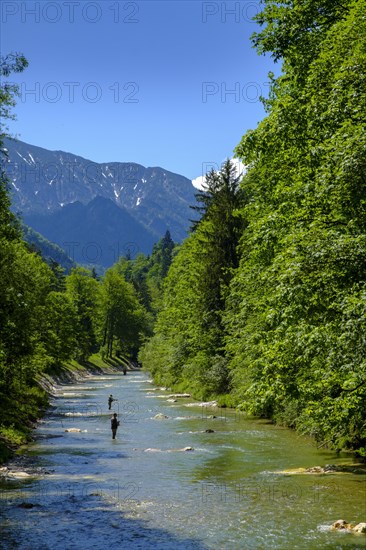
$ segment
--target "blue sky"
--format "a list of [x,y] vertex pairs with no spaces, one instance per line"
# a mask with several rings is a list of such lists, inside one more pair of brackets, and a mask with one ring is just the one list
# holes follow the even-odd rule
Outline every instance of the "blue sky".
[[258,1],[201,2],[197,0],[177,1],[62,1],[3,1],[1,7],[1,53],[22,52],[30,63],[25,72],[10,79],[19,84],[22,95],[15,109],[18,120],[9,124],[10,131],[23,141],[46,148],[68,151],[98,162],[123,161],[137,162],[145,166],[160,166],[193,179],[233,154],[233,150],[247,129],[254,128],[265,114],[257,96],[268,93],[268,70],[280,70],[269,57],[258,56],[251,45],[250,36],[257,27],[250,18],[261,9]]

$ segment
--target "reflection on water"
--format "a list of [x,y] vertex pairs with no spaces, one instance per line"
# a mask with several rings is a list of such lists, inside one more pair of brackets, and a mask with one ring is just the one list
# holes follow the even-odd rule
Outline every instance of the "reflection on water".
[[[156,393],[145,373],[133,372],[126,376],[90,377],[86,382],[61,389],[50,413],[37,430],[38,438],[27,455],[32,457],[34,474],[40,466],[46,474],[22,481],[10,479],[2,482],[0,511],[2,548],[41,549],[103,549],[115,544],[116,548],[257,549],[330,549],[365,548],[365,537],[347,533],[329,532],[328,526],[340,518],[356,523],[366,519],[366,475],[334,474],[283,475],[277,472],[294,468],[340,463],[346,460],[327,451],[317,451],[310,441],[289,430],[274,426],[265,421],[249,419],[232,410],[195,406],[185,407],[193,400],[180,398],[174,403],[166,401],[163,388]],[[111,439],[110,414],[116,411],[121,422],[116,441]],[[110,392],[116,399],[110,412],[107,403]]]

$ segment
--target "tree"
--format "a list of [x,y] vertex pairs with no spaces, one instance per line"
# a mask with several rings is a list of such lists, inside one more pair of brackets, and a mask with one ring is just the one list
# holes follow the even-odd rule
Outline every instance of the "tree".
[[243,213],[248,222],[239,269],[232,280],[224,319],[228,334],[226,339],[236,400],[252,413],[265,415],[295,427],[337,447],[365,448],[366,436],[364,422],[366,395],[364,327],[366,247],[365,226],[365,189],[366,143],[364,129],[366,103],[365,84],[366,57],[365,44],[357,38],[365,35],[364,2],[289,2],[276,7],[274,2],[268,1],[262,16],[268,27],[255,38],[261,50],[272,50],[275,56],[284,56],[284,74],[274,82],[267,106],[268,115],[255,130],[245,134],[236,153],[251,167],[242,184],[252,198]]
[[[11,109],[14,105],[18,90],[16,86],[8,83],[2,78],[0,86],[0,154],[1,158],[0,185],[0,278],[1,282],[0,293],[0,439],[14,438],[18,441],[23,440],[29,420],[36,417],[39,406],[45,404],[44,394],[35,388],[36,378],[46,364],[46,355],[42,344],[39,321],[44,312],[44,301],[49,289],[51,274],[49,269],[36,254],[29,252],[22,240],[17,220],[10,210],[10,200],[8,192],[8,181],[4,171],[4,164],[6,160],[6,152],[3,148],[3,140],[6,130],[6,121],[12,118]],[[0,77],[7,77],[13,72],[20,72],[28,64],[22,55],[15,54],[0,58]]]
[[101,298],[101,314],[102,344],[104,352],[107,357],[111,357],[115,354],[119,354],[128,355],[135,359],[140,342],[141,337],[146,327],[145,317],[146,313],[139,302],[133,285],[125,281],[116,268],[111,268],[106,273],[102,281]]
[[0,239],[19,239],[20,235],[19,227],[15,217],[10,210],[10,198],[8,192],[8,180],[4,170],[7,159],[6,151],[3,146],[3,141],[7,131],[6,121],[15,118],[11,111],[15,104],[15,98],[19,93],[19,87],[15,84],[9,83],[1,77],[7,77],[13,72],[21,72],[27,67],[28,63],[22,54],[10,54],[7,56],[0,56]]
[[70,296],[64,292],[51,291],[47,296],[45,303],[44,326],[44,344],[47,355],[50,358],[48,367],[60,366],[65,362],[77,356],[76,352],[78,344],[76,336],[78,333],[78,318],[76,306],[72,301]]
[[66,279],[66,293],[74,307],[76,311],[77,323],[75,332],[76,340],[76,357],[81,361],[86,361],[90,355],[98,349],[97,338],[97,316],[99,301],[99,289],[98,282],[93,277],[91,272],[83,268],[74,268]]
[[201,218],[173,261],[164,285],[163,307],[158,316],[154,335],[141,351],[141,359],[150,367],[157,382],[190,390],[199,398],[230,391],[230,401],[252,414],[266,416],[314,436],[318,442],[338,448],[351,448],[366,457],[366,344],[364,335],[366,327],[366,210],[366,135],[364,130],[366,106],[366,42],[359,38],[366,36],[365,1],[266,0],[258,19],[265,27],[253,40],[261,52],[271,51],[276,60],[283,60],[283,74],[272,82],[270,96],[265,102],[267,115],[257,128],[246,133],[235,152],[248,168],[241,183],[240,194],[232,193],[228,177],[213,172],[208,176],[209,190],[199,195]]
[[[12,114],[11,110],[15,105],[15,97],[19,95],[19,89],[18,85],[4,81],[1,81],[0,86],[0,143],[2,148],[3,144],[3,140],[6,135],[7,127],[5,121],[10,120],[15,118],[14,114]],[[11,53],[6,56],[0,56],[0,76],[5,77],[10,76],[13,72],[18,73],[23,71],[28,66],[28,62],[24,56],[20,53]]]
[[284,60],[285,64],[291,65],[298,73],[303,75],[312,60],[317,57],[322,46],[322,42],[329,29],[336,23],[346,17],[354,1],[352,0],[264,0],[264,9],[253,18],[264,28],[261,32],[255,32],[252,37],[253,43],[259,53],[270,53],[275,61]]
[[219,173],[211,172],[206,179],[207,184],[206,193],[200,193],[197,198],[205,205],[198,210],[202,215],[201,220],[195,224],[195,230],[181,247],[170,268],[164,284],[164,289],[162,311],[158,314],[154,337],[141,352],[140,356],[143,362],[149,365],[158,381],[170,385],[183,383],[192,389],[201,397],[226,392],[228,388],[228,374],[223,353],[223,339],[225,331],[221,321],[225,305],[225,297],[232,272],[238,265],[237,245],[243,226],[243,220],[235,214],[244,199],[239,186],[239,179],[231,162],[227,161]]
[[167,230],[161,242],[161,257],[162,255],[161,261],[162,265],[161,272],[161,278],[165,278],[167,274],[172,261],[172,255],[174,248],[175,244],[171,237],[169,230]]

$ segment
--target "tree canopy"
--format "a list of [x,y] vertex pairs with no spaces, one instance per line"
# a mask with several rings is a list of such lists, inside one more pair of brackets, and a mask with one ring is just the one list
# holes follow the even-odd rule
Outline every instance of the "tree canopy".
[[217,396],[221,402],[233,403],[252,414],[263,415],[312,435],[320,442],[339,448],[353,448],[366,456],[366,355],[365,342],[366,280],[365,189],[366,147],[365,115],[366,109],[366,37],[365,1],[266,0],[256,18],[263,28],[252,36],[259,53],[269,53],[282,63],[282,73],[276,80],[272,74],[269,98],[264,101],[267,115],[256,129],[246,132],[236,150],[236,154],[248,168],[240,185],[239,201],[227,207],[219,188],[225,172],[209,174],[210,189],[199,196],[201,219],[194,224],[194,232],[182,246],[168,274],[161,311],[158,317],[154,335],[140,355],[158,381],[192,389],[197,396]]

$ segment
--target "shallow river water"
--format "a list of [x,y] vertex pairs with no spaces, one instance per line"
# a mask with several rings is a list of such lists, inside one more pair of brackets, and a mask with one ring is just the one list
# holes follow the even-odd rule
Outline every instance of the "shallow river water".
[[[24,479],[2,480],[0,487],[0,548],[6,550],[17,548],[25,550],[120,549],[277,549],[281,550],[354,549],[366,548],[366,536],[330,531],[329,526],[339,518],[354,523],[366,521],[366,475],[338,473],[291,475],[280,472],[287,469],[344,463],[348,459],[327,451],[317,450],[312,442],[287,429],[274,426],[264,420],[250,419],[232,410],[200,406],[187,397],[168,402],[170,392],[154,387],[145,372],[133,371],[126,376],[114,375],[95,376],[73,386],[63,386],[52,403],[54,408],[39,425],[36,441],[26,453],[32,457],[33,475]],[[121,423],[116,440],[111,439],[110,412],[117,412]],[[107,400],[110,393],[118,399],[108,412]],[[65,432],[73,427],[81,432]],[[168,418],[153,418],[160,413]]]

